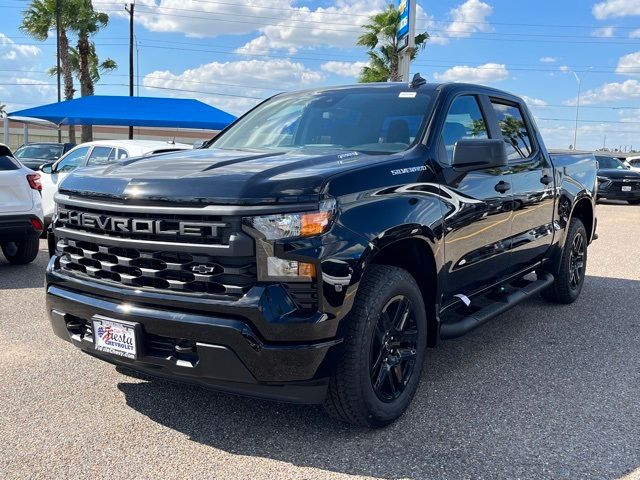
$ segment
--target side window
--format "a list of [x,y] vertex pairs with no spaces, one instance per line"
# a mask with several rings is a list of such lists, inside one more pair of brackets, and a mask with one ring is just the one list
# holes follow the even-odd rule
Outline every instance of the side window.
[[500,103],[496,101],[491,101],[500,127],[503,138],[506,144],[506,149],[509,160],[517,160],[529,157],[533,152],[531,137],[528,130],[522,114],[520,110],[517,106]]
[[123,149],[118,149],[118,154],[117,159],[119,160],[128,158],[128,156],[129,156],[127,151]]
[[84,159],[88,152],[90,147],[82,147],[72,151],[58,162],[55,169],[56,173],[65,173],[73,171],[81,165]]
[[103,165],[109,163],[109,159],[111,155],[114,148],[110,147],[100,146],[95,146],[92,151],[88,159],[87,164],[88,166]]
[[464,95],[455,99],[450,108],[446,118],[442,133],[442,140],[446,150],[448,161],[451,162],[455,145],[459,140],[466,138],[475,138],[484,139],[488,138],[486,123],[483,117],[476,97],[469,95]]

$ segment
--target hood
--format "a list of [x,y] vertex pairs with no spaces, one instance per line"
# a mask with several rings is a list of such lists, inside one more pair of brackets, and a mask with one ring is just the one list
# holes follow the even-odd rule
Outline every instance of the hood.
[[389,159],[389,155],[369,155],[351,151],[313,149],[297,150],[286,152],[261,152],[237,150],[201,149],[131,159],[106,166],[79,169],[67,177],[60,186],[60,192],[109,199],[124,199],[134,203],[165,202],[187,204],[191,203],[208,204],[246,204],[251,205],[318,201],[323,192],[321,190],[327,178],[341,171]]
[[640,179],[640,172],[632,170],[620,169],[599,169],[597,173],[599,176],[608,178],[613,179]]

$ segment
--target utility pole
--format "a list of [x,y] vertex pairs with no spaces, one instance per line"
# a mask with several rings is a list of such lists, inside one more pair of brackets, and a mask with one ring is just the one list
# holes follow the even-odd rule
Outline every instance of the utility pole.
[[[129,43],[129,96],[132,97],[134,96],[134,11],[135,3],[130,3],[129,6],[125,6],[125,10],[129,13],[130,17],[129,34],[130,34]],[[133,140],[133,126],[129,126],[129,133],[128,138]]]
[[605,133],[603,143],[603,150],[606,150],[606,137],[607,137]]
[[398,0],[398,9],[400,13],[400,24],[397,35],[397,39],[399,46],[399,70],[401,82],[409,82],[410,78],[410,71],[411,55],[415,48],[415,27],[416,5],[416,0]]
[[[61,77],[60,46],[60,4],[62,0],[56,0],[56,40],[57,74],[57,103],[61,102]],[[58,126],[58,143],[62,143],[62,134],[60,126]]]

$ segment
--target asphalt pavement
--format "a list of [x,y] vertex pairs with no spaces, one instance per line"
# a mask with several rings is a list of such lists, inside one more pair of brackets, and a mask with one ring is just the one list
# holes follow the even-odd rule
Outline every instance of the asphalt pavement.
[[640,479],[640,206],[599,205],[599,238],[589,250],[588,275],[581,298],[571,306],[551,305],[538,298],[526,302],[459,340],[444,342],[428,353],[424,378],[410,410],[393,426],[375,431],[349,427],[327,418],[320,408],[287,405],[233,396],[144,377],[135,377],[80,352],[53,335],[44,311],[43,273],[47,260],[45,245],[37,261],[26,267],[12,267],[0,257],[0,478],[189,478],[260,479],[395,478],[482,479],[515,478],[592,479]]

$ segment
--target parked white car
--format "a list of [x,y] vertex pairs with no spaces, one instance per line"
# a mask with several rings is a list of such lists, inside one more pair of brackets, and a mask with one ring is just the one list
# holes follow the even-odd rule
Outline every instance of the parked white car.
[[48,226],[53,216],[55,204],[54,197],[58,190],[60,184],[67,175],[78,168],[89,166],[101,165],[122,160],[131,157],[136,157],[181,150],[193,149],[191,145],[158,141],[134,140],[106,140],[89,142],[76,146],[55,162],[41,167],[43,188],[42,192],[45,221]]
[[42,187],[40,180],[41,175],[25,167],[14,158],[9,148],[0,143],[0,246],[5,258],[12,264],[26,264],[31,262],[37,257],[39,249],[39,238],[44,228],[44,219],[40,192]]
[[636,171],[640,171],[640,156],[635,156],[633,157],[627,157],[625,160],[625,164],[627,164],[631,169]]

